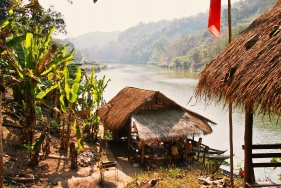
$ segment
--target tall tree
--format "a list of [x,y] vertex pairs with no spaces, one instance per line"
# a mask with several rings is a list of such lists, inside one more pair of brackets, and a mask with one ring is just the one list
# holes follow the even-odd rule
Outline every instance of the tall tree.
[[0,23],[5,20],[8,16],[7,10],[11,8],[13,0],[0,0]]
[[40,4],[38,0],[28,0],[27,4],[20,3],[18,7],[14,10],[16,18],[17,23],[22,25],[21,30],[22,33],[31,32],[37,27],[41,28],[43,34],[47,35],[50,29],[54,26],[56,29],[56,33],[61,33],[65,34],[67,33],[66,29],[66,25],[62,15],[60,12],[55,11],[54,7],[52,6],[48,9],[45,11],[43,7]]

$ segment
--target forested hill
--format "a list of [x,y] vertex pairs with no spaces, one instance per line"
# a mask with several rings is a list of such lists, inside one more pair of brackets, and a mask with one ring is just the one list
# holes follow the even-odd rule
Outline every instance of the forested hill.
[[119,31],[115,31],[111,32],[92,32],[81,35],[74,38],[67,39],[70,41],[74,44],[76,48],[81,49],[89,48],[94,47],[101,47],[106,45],[111,41],[116,41],[118,37],[121,32]]
[[[195,16],[168,21],[164,20],[154,23],[140,23],[136,26],[130,28],[120,33],[117,39],[107,37],[107,44],[99,45],[93,43],[92,47],[88,44],[83,45],[83,41],[90,41],[84,36],[83,40],[79,40],[79,46],[76,46],[88,59],[103,62],[138,63],[149,63],[163,66],[187,69],[194,71],[198,71],[208,62],[218,55],[223,48],[227,45],[228,38],[227,37],[227,7],[222,7],[221,30],[221,35],[218,39],[207,31],[208,12],[200,13]],[[233,35],[236,35],[249,25],[255,19],[261,15],[266,10],[273,6],[277,0],[242,0],[232,5],[232,19]],[[79,37],[75,39],[70,40],[75,44],[74,40],[78,41]]]

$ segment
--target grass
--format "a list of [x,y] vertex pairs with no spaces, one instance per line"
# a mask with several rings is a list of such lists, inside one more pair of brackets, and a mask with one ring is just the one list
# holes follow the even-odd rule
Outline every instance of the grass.
[[[172,168],[174,167],[164,169],[161,168],[154,171],[149,171],[143,172],[133,177],[133,181],[126,185],[125,188],[145,187],[154,187],[149,184],[150,181],[152,185],[154,183],[156,182],[151,182],[151,180],[155,180],[157,183],[157,188],[197,188],[202,187],[202,184],[198,181],[198,176],[202,175],[202,172],[199,170],[193,170],[189,165],[188,167],[182,168]],[[217,179],[219,179],[226,178],[228,183],[229,185],[230,183],[229,177],[225,176],[225,175],[219,172],[213,175]],[[234,186],[235,188],[242,187],[243,183],[242,179],[239,178],[234,180]],[[231,186],[227,186],[225,187],[229,187]]]
[[[128,184],[127,184],[126,188],[135,188],[137,184],[141,185],[146,184],[151,180],[153,179],[158,181],[157,188],[175,188],[179,187],[180,188],[185,187],[196,188],[200,187],[200,184],[197,178],[201,173],[201,171],[197,170],[196,171],[191,169],[191,167],[187,167],[189,168],[171,168],[161,169],[161,168],[154,171],[147,171],[139,174],[134,177],[133,176],[133,181]],[[146,186],[149,187],[151,186]]]

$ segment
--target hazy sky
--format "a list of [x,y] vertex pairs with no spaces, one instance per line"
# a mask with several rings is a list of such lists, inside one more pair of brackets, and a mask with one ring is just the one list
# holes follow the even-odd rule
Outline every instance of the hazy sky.
[[[140,22],[148,23],[149,22],[156,22],[162,20],[171,20],[175,18],[181,18],[195,15],[200,12],[208,12],[210,0],[99,0],[94,5],[93,0],[73,0],[73,4],[69,4],[68,0],[38,0],[44,8],[48,8],[49,6],[54,5],[55,10],[62,13],[66,22],[67,30],[69,33],[67,37],[72,37],[94,31],[108,32],[117,30],[122,31],[136,25]],[[222,0],[222,4],[227,4],[227,0]],[[239,0],[231,0],[232,3]]]

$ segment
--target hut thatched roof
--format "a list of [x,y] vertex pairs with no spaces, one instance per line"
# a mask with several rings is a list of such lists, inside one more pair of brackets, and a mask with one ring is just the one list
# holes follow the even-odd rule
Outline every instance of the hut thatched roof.
[[[189,135],[193,133],[198,134],[202,133],[207,134],[211,133],[212,130],[209,124],[216,124],[208,119],[179,105],[158,91],[147,90],[130,87],[125,87],[113,98],[105,105],[98,110],[97,112],[106,128],[110,129],[111,131],[121,129],[125,126],[131,126],[131,118],[133,114],[137,122],[139,122],[138,127],[139,131],[145,131],[143,127],[151,130],[151,134],[146,135],[154,138],[158,138],[163,136],[163,138],[182,137],[183,133],[187,135],[187,128],[191,127]],[[143,136],[143,139],[148,140],[147,136]],[[160,131],[156,133],[157,125]],[[164,133],[164,131],[171,132],[169,133]],[[199,128],[202,131],[198,131]],[[180,132],[184,130],[186,132]]]
[[276,4],[257,19],[246,29],[241,33],[221,52],[219,56],[207,64],[199,76],[199,81],[195,93],[197,98],[205,100],[215,99],[220,100],[225,100],[225,102],[232,102],[243,105],[251,103],[254,104],[254,110],[260,109],[260,113],[269,114],[273,113],[281,116],[281,111],[281,52],[281,0],[279,0]]
[[175,138],[180,138],[184,139],[188,136],[197,135],[204,133],[211,133],[212,131],[211,127],[201,123],[197,118],[187,112],[177,109],[163,109],[158,110],[150,110],[144,113],[131,115],[135,123],[138,131],[138,135],[140,139],[146,142],[158,141],[159,140],[166,141],[175,140]]

